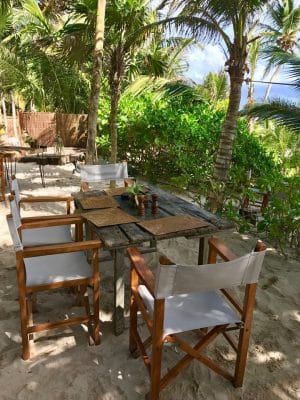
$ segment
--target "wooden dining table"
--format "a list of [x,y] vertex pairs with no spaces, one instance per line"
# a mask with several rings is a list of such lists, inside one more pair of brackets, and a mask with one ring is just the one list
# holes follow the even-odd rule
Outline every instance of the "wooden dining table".
[[[135,222],[119,223],[116,219],[112,225],[98,226],[90,220],[86,219],[87,232],[92,230],[103,243],[104,249],[109,250],[113,260],[114,268],[114,331],[116,335],[121,334],[124,330],[125,279],[126,267],[125,259],[127,248],[132,246],[140,248],[142,252],[154,251],[159,240],[181,237],[190,238],[199,238],[198,264],[200,265],[206,262],[205,257],[206,238],[214,234],[234,230],[234,224],[174,194],[155,186],[147,184],[146,196],[148,201],[143,210],[144,215],[140,215],[142,211],[133,206],[126,196],[120,194],[113,196],[119,208],[127,214],[135,218]],[[83,208],[83,204],[87,204],[85,199],[100,196],[107,196],[107,192],[100,191],[73,193],[76,208],[84,217],[88,213],[95,213],[96,208],[87,210]],[[145,227],[149,222],[151,227],[162,226],[162,231],[165,222],[176,222],[170,232],[154,232]],[[184,218],[190,217],[192,223],[199,221],[199,226],[191,228],[188,224],[184,223]],[[152,203],[157,197],[157,203],[154,208]],[[180,217],[177,226],[175,216]],[[108,208],[107,213],[115,214]],[[102,213],[107,212],[102,209]],[[152,194],[155,196],[153,201]]]

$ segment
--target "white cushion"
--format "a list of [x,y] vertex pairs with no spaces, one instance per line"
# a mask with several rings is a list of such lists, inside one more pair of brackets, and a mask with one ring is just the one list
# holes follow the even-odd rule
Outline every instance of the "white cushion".
[[[205,291],[197,293],[183,294],[174,296],[170,296],[165,299],[164,332],[164,335],[173,334],[201,328],[227,324],[231,324],[241,322],[240,316],[225,300],[223,296],[216,291]],[[153,297],[144,285],[139,285],[138,290],[150,315],[153,316],[154,308],[154,301]]]
[[26,274],[26,286],[28,287],[52,283],[62,282],[70,280],[86,278],[92,276],[92,268],[88,263],[84,252],[75,252],[71,253],[67,253],[52,255],[27,258],[24,259]]
[[22,242],[23,246],[37,246],[45,244],[66,243],[72,241],[71,231],[70,229],[70,225],[61,225],[63,226],[47,227],[43,228],[25,229],[22,230]]

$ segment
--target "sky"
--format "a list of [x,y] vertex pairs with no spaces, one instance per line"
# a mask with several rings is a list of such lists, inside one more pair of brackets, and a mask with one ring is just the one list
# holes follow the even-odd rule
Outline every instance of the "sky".
[[[210,72],[217,72],[223,69],[226,59],[221,47],[217,45],[206,44],[203,49],[197,48],[194,49],[187,54],[187,61],[189,65],[188,69],[185,73],[185,76],[196,83],[201,83],[206,75]],[[299,93],[293,88],[288,86],[278,85],[272,85],[270,94],[270,98],[276,98],[280,97],[295,102],[300,102]],[[267,85],[265,84],[260,84],[256,83],[254,96],[257,101],[261,100],[264,96]],[[263,62],[259,62],[255,74],[255,80],[262,80],[267,81],[269,77],[263,78],[264,72],[264,66]],[[246,100],[247,86],[244,82],[242,92],[242,98],[241,105],[245,104]],[[275,80],[275,82],[287,82],[287,77],[282,73],[280,73]]]
[[[185,73],[186,77],[199,84],[209,72],[217,72],[224,69],[226,58],[222,49],[219,45],[205,44],[202,49],[199,47],[195,48],[187,54],[188,69]],[[273,85],[270,94],[270,98],[279,96],[295,102],[300,102],[299,95],[293,88],[287,86]],[[270,75],[263,78],[265,64],[261,61],[259,61],[257,67],[255,74],[255,80],[268,80]],[[263,98],[267,84],[255,84],[255,95],[256,100],[260,100]],[[287,82],[287,78],[284,73],[280,73],[275,80],[277,82]],[[243,91],[242,104],[245,104],[247,87],[245,83],[243,86]],[[300,6],[300,0],[294,0],[295,6]]]

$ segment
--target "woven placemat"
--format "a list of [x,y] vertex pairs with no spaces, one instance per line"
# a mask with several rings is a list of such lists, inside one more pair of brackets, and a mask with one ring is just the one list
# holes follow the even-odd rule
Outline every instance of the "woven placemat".
[[99,208],[97,209],[106,208],[115,208],[119,206],[115,199],[113,198],[114,197],[102,195],[104,196],[91,197],[87,197],[83,199],[80,200],[80,203],[83,209],[94,209]]
[[209,225],[209,223],[201,219],[197,218],[187,215],[181,215],[177,216],[173,216],[160,218],[159,219],[140,222],[137,224],[151,233],[156,236],[167,234],[175,232],[185,231],[198,228],[204,227]]
[[[116,188],[107,188],[103,189],[104,192],[109,195],[113,196],[117,196],[127,192],[127,187],[118,187]],[[149,190],[150,189],[144,186],[143,187],[142,193],[147,193]]]
[[137,219],[123,211],[118,208],[107,208],[109,209],[98,210],[89,212],[82,214],[83,217],[93,223],[95,226],[100,227],[115,225],[137,222]]
[[125,187],[118,187],[116,188],[106,188],[105,187],[104,192],[107,194],[111,196],[117,196],[122,194],[127,191],[127,188]]

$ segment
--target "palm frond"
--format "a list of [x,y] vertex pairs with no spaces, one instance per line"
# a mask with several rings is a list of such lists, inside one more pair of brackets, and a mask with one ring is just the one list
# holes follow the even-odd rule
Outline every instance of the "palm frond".
[[241,114],[244,115],[248,115],[252,117],[255,117],[261,120],[265,120],[270,119],[274,120],[278,125],[285,126],[297,133],[300,133],[300,107],[297,107],[295,104],[278,99],[265,104],[257,104],[248,109],[244,110]]

